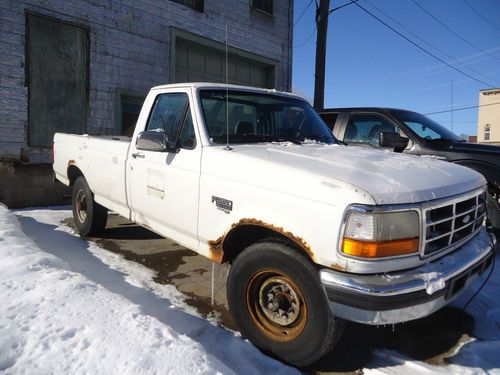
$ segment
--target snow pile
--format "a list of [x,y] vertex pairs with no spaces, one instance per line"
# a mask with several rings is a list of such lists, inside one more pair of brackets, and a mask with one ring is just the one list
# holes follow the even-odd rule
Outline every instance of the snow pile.
[[13,373],[89,373],[93,374],[114,373],[126,374],[139,373],[207,374],[220,373],[288,373],[294,370],[261,354],[256,348],[235,335],[197,316],[183,304],[183,297],[173,286],[161,286],[151,281],[152,271],[82,240],[68,228],[59,225],[60,220],[70,215],[70,211],[52,210],[17,211],[21,226],[13,214],[0,204],[0,297],[0,372]]

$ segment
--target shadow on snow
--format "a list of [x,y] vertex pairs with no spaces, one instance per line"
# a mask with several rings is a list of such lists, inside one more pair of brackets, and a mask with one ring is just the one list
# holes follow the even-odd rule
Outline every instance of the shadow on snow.
[[[167,299],[158,297],[152,291],[134,286],[126,281],[127,274],[112,269],[88,250],[89,243],[69,233],[62,231],[56,230],[57,226],[38,222],[32,218],[17,215],[24,233],[36,243],[40,249],[55,256],[68,264],[71,270],[82,275],[112,292],[121,295],[140,307],[142,312],[157,319],[179,333],[187,336],[200,343],[205,350],[237,373],[254,373],[279,372],[284,370],[281,364],[261,355],[257,349],[231,332],[216,326],[201,318],[194,316],[177,308]],[[253,364],[253,368],[242,367],[249,363]],[[246,361],[241,361],[241,355]]]

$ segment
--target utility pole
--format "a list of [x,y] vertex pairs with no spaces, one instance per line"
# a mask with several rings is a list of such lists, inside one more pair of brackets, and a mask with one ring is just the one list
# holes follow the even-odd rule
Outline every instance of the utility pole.
[[323,109],[324,107],[325,74],[326,48],[327,34],[328,22],[329,6],[330,0],[320,0],[319,9],[317,6],[316,13],[317,36],[316,49],[315,74],[314,106],[317,109]]
[[453,85],[454,83],[452,79],[451,84],[451,108],[450,112],[451,116],[451,131],[453,132],[454,125],[453,110],[454,105],[453,101],[454,101],[453,93],[454,89]]

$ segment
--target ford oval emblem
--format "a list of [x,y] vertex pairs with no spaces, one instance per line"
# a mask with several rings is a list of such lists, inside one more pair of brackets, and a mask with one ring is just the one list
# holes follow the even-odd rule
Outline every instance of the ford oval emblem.
[[467,216],[463,217],[463,220],[462,220],[464,224],[467,224],[470,220],[471,219],[470,215],[465,215]]

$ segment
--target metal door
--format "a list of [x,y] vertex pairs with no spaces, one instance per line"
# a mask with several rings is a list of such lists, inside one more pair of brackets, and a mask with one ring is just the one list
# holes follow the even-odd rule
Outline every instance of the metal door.
[[51,147],[55,132],[86,133],[87,125],[87,97],[88,65],[87,50],[88,39],[87,30],[70,24],[28,13],[27,20],[27,54],[29,133],[28,138],[30,146],[43,147]]

